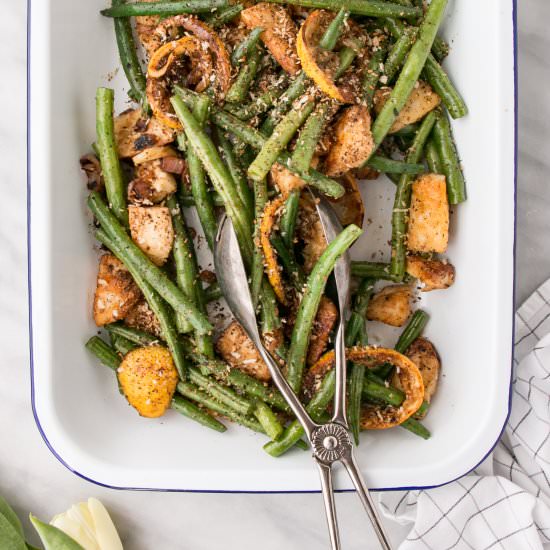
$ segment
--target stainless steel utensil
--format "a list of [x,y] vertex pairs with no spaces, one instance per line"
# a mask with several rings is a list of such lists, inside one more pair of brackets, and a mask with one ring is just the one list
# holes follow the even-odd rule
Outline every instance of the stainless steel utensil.
[[[275,383],[304,429],[313,451],[313,457],[319,470],[332,549],[337,550],[341,548],[337,521],[332,479],[332,465],[336,462],[341,462],[347,470],[384,550],[391,550],[389,539],[381,523],[366,485],[355,460],[352,439],[346,416],[346,374],[344,326],[349,299],[350,261],[347,254],[339,259],[334,270],[339,305],[340,319],[336,334],[335,352],[336,385],[333,417],[329,423],[321,425],[313,421],[299,399],[290,387],[277,364],[262,344],[249,290],[247,277],[237,239],[230,219],[224,215],[220,223],[214,249],[214,261],[218,280],[225,298],[233,314],[254,343],[267,366]],[[327,241],[331,241],[342,229],[332,207],[322,199],[316,199],[317,210],[320,217]]]

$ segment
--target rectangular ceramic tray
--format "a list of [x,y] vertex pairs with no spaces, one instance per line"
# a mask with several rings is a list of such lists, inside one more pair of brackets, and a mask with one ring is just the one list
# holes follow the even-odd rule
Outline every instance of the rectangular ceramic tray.
[[[308,452],[295,451],[275,460],[262,451],[263,437],[233,426],[221,436],[170,412],[159,420],[142,420],[119,394],[111,370],[100,367],[84,348],[85,341],[96,332],[90,313],[96,270],[96,257],[85,203],[86,191],[77,161],[94,140],[94,98],[96,86],[108,84],[117,90],[119,111],[124,108],[125,84],[117,58],[112,22],[98,15],[104,1],[35,0],[30,7],[29,88],[29,291],[31,303],[32,374],[33,404],[39,429],[54,454],[75,473],[100,484],[120,488],[207,491],[318,491],[319,479]],[[443,360],[443,377],[426,423],[434,436],[426,442],[401,429],[364,434],[358,455],[371,488],[423,487],[444,484],[469,471],[481,461],[497,441],[508,415],[512,348],[515,191],[515,99],[514,0],[450,0],[443,33],[453,50],[445,65],[469,104],[470,116],[453,124],[468,183],[469,201],[454,210],[448,256],[457,268],[457,282],[450,290],[422,295],[421,305],[432,315],[426,335],[437,345]],[[372,252],[387,254],[393,186],[382,178],[363,185],[367,217],[366,234],[353,250],[354,257],[370,259]],[[370,332],[381,343],[392,346],[397,335],[371,323]],[[350,489],[348,479],[337,480],[338,489]]]

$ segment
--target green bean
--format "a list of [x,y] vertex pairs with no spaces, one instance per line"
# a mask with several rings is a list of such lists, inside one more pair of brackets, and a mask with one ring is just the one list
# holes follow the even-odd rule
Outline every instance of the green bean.
[[397,39],[389,53],[385,62],[385,73],[388,83],[392,82],[405,60],[416,39],[418,28],[414,27],[406,27],[400,37]]
[[[192,195],[195,201],[196,210],[208,244],[212,251],[217,230],[217,226],[212,197],[207,190],[206,176],[204,168],[196,152],[193,147],[188,147],[186,156]],[[202,127],[207,120],[210,107],[210,99],[202,95],[197,101],[193,109],[193,115]]]
[[[412,188],[413,176],[407,174],[403,174],[397,186],[392,216],[392,254],[390,272],[399,282],[404,277],[406,266],[406,253],[407,249],[406,245],[408,220]],[[436,117],[435,113],[431,112],[425,118],[406,157],[406,161],[410,163],[415,163],[421,160],[423,156],[423,148],[434,126]]]
[[186,0],[164,1],[154,2],[138,2],[127,4],[120,4],[107,9],[101,10],[102,15],[108,17],[120,17],[143,16],[157,15],[166,16],[177,15],[185,13],[210,13],[213,9],[226,7],[229,3],[228,0]]
[[[214,207],[223,207],[224,205],[223,200],[218,193],[213,190],[205,189],[205,194],[206,198],[210,204]],[[179,195],[179,199],[182,206],[186,208],[192,207],[197,205],[197,202],[194,196],[191,194],[186,193],[184,188],[182,187]],[[212,214],[214,217],[214,211],[212,208]],[[216,218],[213,218],[214,223]]]
[[[130,87],[128,94],[131,98],[145,106],[147,101],[146,96],[146,79],[139,61],[133,35],[131,24],[129,18],[117,18],[114,22],[115,33],[120,61]],[[124,5],[125,0],[112,0],[112,6]]]
[[285,207],[280,220],[280,232],[283,240],[288,250],[292,253],[294,246],[294,238],[300,199],[300,189],[296,190],[293,190],[289,195],[285,203]]
[[233,66],[236,66],[247,58],[251,53],[257,49],[256,47],[260,41],[261,35],[264,29],[260,27],[256,27],[237,45],[231,55],[231,62]]
[[237,193],[245,207],[251,214],[254,210],[254,203],[252,194],[245,175],[234,154],[234,147],[224,133],[219,127],[214,127],[214,136],[217,144],[222,153],[222,157],[233,179]]
[[114,130],[113,110],[114,102],[114,90],[107,88],[98,88],[96,95],[96,122],[97,144],[108,202],[116,217],[123,225],[128,226],[128,215],[126,201],[126,188],[118,156]]
[[339,11],[333,19],[319,42],[319,48],[330,51],[334,49],[350,14],[345,7],[341,7]]
[[179,341],[176,329],[173,322],[171,310],[167,307],[166,303],[157,292],[149,283],[142,270],[133,263],[123,244],[122,244],[110,235],[103,229],[99,229],[96,233],[96,238],[110,250],[126,267],[134,280],[142,292],[151,309],[158,319],[163,337],[167,344],[172,356],[176,368],[181,379],[185,379],[187,367],[182,348]]
[[[355,296],[352,312],[347,324],[345,338],[346,336],[346,346],[359,345],[364,346],[368,345],[368,337],[365,325],[365,317],[368,306],[374,287],[374,280],[368,279],[364,279],[361,283]],[[349,393],[348,402],[347,413],[350,429],[354,437],[356,444],[359,445],[359,439],[361,412],[361,399],[364,389],[366,367],[362,364],[358,363],[352,363],[348,389]]]
[[412,433],[426,440],[430,439],[431,435],[430,431],[417,420],[411,417],[404,422],[399,426],[406,429]]
[[120,364],[121,360],[116,351],[103,340],[97,336],[93,336],[86,342],[85,346],[102,364],[115,371],[117,370]]
[[113,335],[111,337],[111,342],[116,351],[123,356],[124,356],[128,353],[134,349],[138,347],[136,344],[125,338],[121,336]]
[[432,137],[426,144],[425,149],[425,159],[427,163],[430,172],[436,174],[443,174],[443,166],[436,146]]
[[423,310],[418,310],[414,312],[407,326],[403,331],[395,347],[395,350],[403,354],[409,347],[422,333],[429,319],[429,315]]
[[[277,300],[273,289],[265,276],[264,276],[262,281],[261,300],[261,325],[263,337],[272,338],[275,332],[280,331],[282,324],[278,314]],[[282,339],[275,351],[278,356],[284,361],[286,360],[287,350],[285,342]]]
[[443,17],[448,0],[433,0],[430,4],[425,17],[419,29],[417,40],[411,49],[402,70],[390,96],[373,124],[372,131],[375,146],[379,146],[388,133],[407,101],[423,69],[430,52],[432,45]]
[[187,342],[182,341],[184,351],[188,357],[190,359],[213,374],[218,380],[227,384],[250,396],[258,399],[284,412],[289,412],[290,408],[281,394],[275,389],[265,385],[256,379],[237,369],[231,367],[222,361],[218,360],[210,360],[194,351]]
[[161,269],[152,262],[130,238],[107,207],[100,195],[95,191],[89,195],[87,203],[104,230],[125,256],[123,262],[134,271],[138,271],[143,279],[171,305],[177,313],[187,316],[190,322],[199,333],[209,333],[212,327],[206,316],[198,310],[194,304],[189,301],[183,293],[166,275]]
[[225,432],[228,429],[223,424],[191,402],[178,395],[174,395],[171,402],[171,408],[181,414],[205,426],[221,433]]
[[409,138],[414,137],[417,133],[420,126],[420,124],[416,123],[412,123],[414,124],[409,124],[405,126],[396,132],[395,131],[392,135],[395,137],[405,137]]
[[386,386],[385,380],[378,380],[367,368],[363,385],[362,396],[366,399],[381,402],[396,407],[400,407],[405,399],[405,392],[391,386]]
[[202,374],[198,369],[191,367],[188,369],[189,377],[189,381],[197,386],[209,394],[220,402],[230,407],[240,414],[247,415],[253,412],[254,408],[252,402],[239,395],[232,389],[219,383],[211,378]]
[[306,355],[312,327],[327,280],[337,260],[353,243],[361,235],[362,230],[353,224],[350,224],[328,245],[311,272],[301,301],[298,310],[292,336],[287,362],[287,379],[294,392],[299,393],[301,386]]
[[[218,126],[227,131],[232,133],[241,140],[249,144],[256,149],[261,149],[266,142],[266,138],[259,131],[238,119],[229,113],[220,109],[213,108],[211,116],[212,121]],[[316,187],[319,191],[332,198],[340,198],[346,192],[341,184],[334,180],[317,171],[312,169],[307,173],[296,174],[309,185]],[[199,95],[191,91],[174,85],[174,87],[179,97],[189,106],[195,104]],[[279,155],[278,161],[293,172],[290,166],[290,155],[285,152]]]
[[225,97],[225,100],[230,103],[242,103],[248,95],[252,83],[255,79],[259,68],[262,56],[262,51],[258,46],[251,51],[246,60],[242,65],[236,78],[232,84]]
[[[469,112],[463,98],[453,85],[448,76],[439,63],[434,55],[430,54],[427,59],[422,75],[423,78],[428,81],[434,90],[441,98],[443,103],[453,118],[455,119],[463,117]],[[405,28],[402,22],[388,17],[385,22],[393,36],[398,39]],[[434,40],[434,44],[438,43]]]
[[283,266],[284,271],[288,274],[296,290],[301,291],[305,282],[305,276],[300,266],[296,261],[293,254],[289,250],[286,245],[281,236],[273,234],[270,239],[271,242],[274,247]]
[[[281,86],[274,85],[273,87],[264,92],[247,104],[241,105],[226,104],[223,108],[234,116],[243,121],[247,121],[266,112],[282,94],[285,89]],[[281,82],[286,83],[286,77]]]
[[426,168],[423,164],[409,163],[384,157],[379,154],[370,158],[365,164],[373,169],[383,173],[408,174],[414,175],[424,173]]
[[233,223],[239,242],[245,262],[250,266],[252,258],[251,228],[252,224],[249,214],[237,192],[232,176],[222,161],[213,142],[193,116],[183,101],[180,96],[172,96],[171,101],[175,111],[183,126],[188,139],[204,166],[216,190],[222,196],[228,214]]
[[311,8],[332,10],[337,11],[343,7],[350,11],[352,14],[374,17],[399,17],[404,18],[421,16],[423,11],[419,8],[401,6],[397,4],[387,3],[380,0],[266,0],[272,3],[296,5]]
[[291,157],[291,165],[297,172],[307,172],[310,168],[312,159],[314,155],[316,147],[325,128],[330,113],[333,107],[333,102],[320,102],[309,116],[305,122],[299,134],[296,145]]
[[360,340],[361,330],[364,326],[367,309],[374,289],[375,279],[363,278],[355,295],[350,317],[348,321],[345,333],[346,342],[346,346],[350,347],[357,344],[364,345]]
[[122,337],[140,346],[146,346],[158,343],[159,339],[154,335],[125,325],[120,323],[114,323],[104,326],[110,335],[114,335]]
[[426,415],[429,409],[430,405],[427,401],[423,401],[422,405],[420,407],[413,416],[415,419],[420,420]]
[[379,82],[380,77],[382,76],[384,67],[383,63],[387,52],[387,44],[384,42],[374,50],[368,62],[362,84],[362,88],[363,100],[369,109],[372,109],[373,105],[373,100],[374,94]]
[[302,101],[286,115],[283,118],[275,128],[248,169],[248,174],[250,178],[257,181],[265,178],[283,150],[287,147],[288,144],[297,131],[314,109],[315,105],[314,101],[306,97],[306,101]]
[[205,22],[212,28],[215,29],[220,27],[230,22],[237,17],[244,8],[242,4],[237,3],[217,10],[210,15],[204,17]]
[[378,379],[383,381],[387,381],[393,373],[395,369],[394,365],[390,363],[384,363],[373,368],[369,371],[372,375],[377,377]]
[[298,75],[290,85],[286,91],[281,96],[277,104],[268,115],[266,119],[260,127],[260,132],[265,136],[270,136],[277,124],[291,106],[294,101],[299,97],[303,95],[310,81],[304,72],[298,73]]
[[264,433],[262,426],[253,418],[240,414],[230,407],[222,403],[199,388],[195,385],[188,382],[179,382],[177,386],[177,391],[186,398],[196,402],[210,410],[216,412],[237,423],[257,432]]
[[204,290],[205,299],[207,303],[218,300],[224,296],[219,285],[217,282],[213,282]]
[[[325,377],[319,389],[310,401],[306,407],[307,412],[314,421],[319,421],[329,403],[333,399],[335,390],[335,371],[333,368]],[[295,420],[286,428],[278,441],[271,441],[264,445],[263,449],[269,454],[274,457],[279,457],[296,444],[303,436],[305,432],[299,421]]]
[[347,46],[342,48],[339,52],[339,65],[334,75],[334,81],[337,81],[347,70],[351,65],[357,56],[359,47],[356,49]]
[[353,261],[351,265],[351,272],[352,276],[364,278],[369,278],[392,281],[396,279],[394,277],[390,271],[390,264],[386,263],[362,261]]
[[261,401],[257,401],[256,405],[253,412],[254,415],[262,427],[268,437],[273,440],[279,439],[284,429],[277,417],[268,405]]
[[[171,195],[166,202],[171,214],[174,231],[174,242],[172,252],[176,269],[176,280],[179,287],[189,300],[203,313],[205,313],[205,303],[202,291],[202,287],[198,277],[198,267],[197,260],[192,240],[187,229],[181,210],[175,195]],[[177,314],[176,321],[179,332],[190,332],[192,328],[186,317]],[[206,348],[202,351],[207,355],[213,355],[213,347],[211,338],[207,337],[201,341]]]
[[253,236],[254,244],[254,253],[252,265],[250,289],[253,304],[256,309],[259,300],[264,276],[264,256],[260,241],[260,226],[261,220],[267,201],[267,183],[265,179],[258,181],[254,181],[254,205],[255,211],[254,232]]
[[466,200],[466,193],[464,177],[453,138],[451,129],[448,117],[442,111],[438,111],[436,121],[433,132],[433,140],[438,154],[441,161],[442,171],[446,178],[448,200],[451,205],[456,205]]
[[448,75],[435,59],[433,55],[429,55],[423,73],[425,79],[429,82],[433,89],[441,99],[453,119],[458,119],[468,115],[468,108],[464,100],[452,83]]

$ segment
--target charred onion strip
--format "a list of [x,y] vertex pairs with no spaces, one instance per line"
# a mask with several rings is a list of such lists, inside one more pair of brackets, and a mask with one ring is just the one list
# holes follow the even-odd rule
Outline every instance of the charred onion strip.
[[282,277],[280,268],[277,259],[277,254],[271,242],[270,238],[277,220],[280,214],[280,211],[285,202],[285,198],[281,196],[267,203],[262,217],[260,227],[260,241],[264,256],[265,264],[265,272],[279,302],[288,306],[288,302]]
[[[302,25],[298,34],[296,48],[304,73],[313,80],[319,89],[330,97],[342,103],[355,103],[355,93],[346,85],[338,86],[335,82],[335,78],[340,62],[338,53],[325,50],[320,47],[319,43],[325,31],[334,18],[334,14],[321,10],[316,10],[309,15]],[[353,25],[349,21],[347,28],[339,42],[345,46],[356,45],[364,41],[364,37],[360,36],[360,30],[357,25]]]
[[[394,350],[384,348],[362,347],[355,347],[346,349],[346,359],[357,364],[364,365],[368,370],[382,364],[388,363],[396,366],[396,373],[391,385],[398,387],[405,393],[405,399],[399,407],[390,405],[364,404],[361,413],[361,429],[377,430],[390,428],[401,424],[413,415],[421,407],[424,397],[424,386],[421,373],[416,365],[409,358]],[[305,383],[306,387],[313,388],[319,384],[328,371],[332,370],[335,364],[334,351],[329,351],[315,365],[310,368],[306,376]]]

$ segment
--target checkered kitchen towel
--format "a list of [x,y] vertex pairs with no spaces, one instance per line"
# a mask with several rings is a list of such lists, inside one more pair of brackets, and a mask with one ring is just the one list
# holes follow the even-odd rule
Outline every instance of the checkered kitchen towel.
[[515,361],[512,410],[508,425],[502,438],[492,455],[470,474],[446,486],[431,490],[388,493],[380,495],[380,501],[385,514],[403,524],[415,523],[399,550],[503,550],[550,549],[550,279],[532,295],[516,314]]

